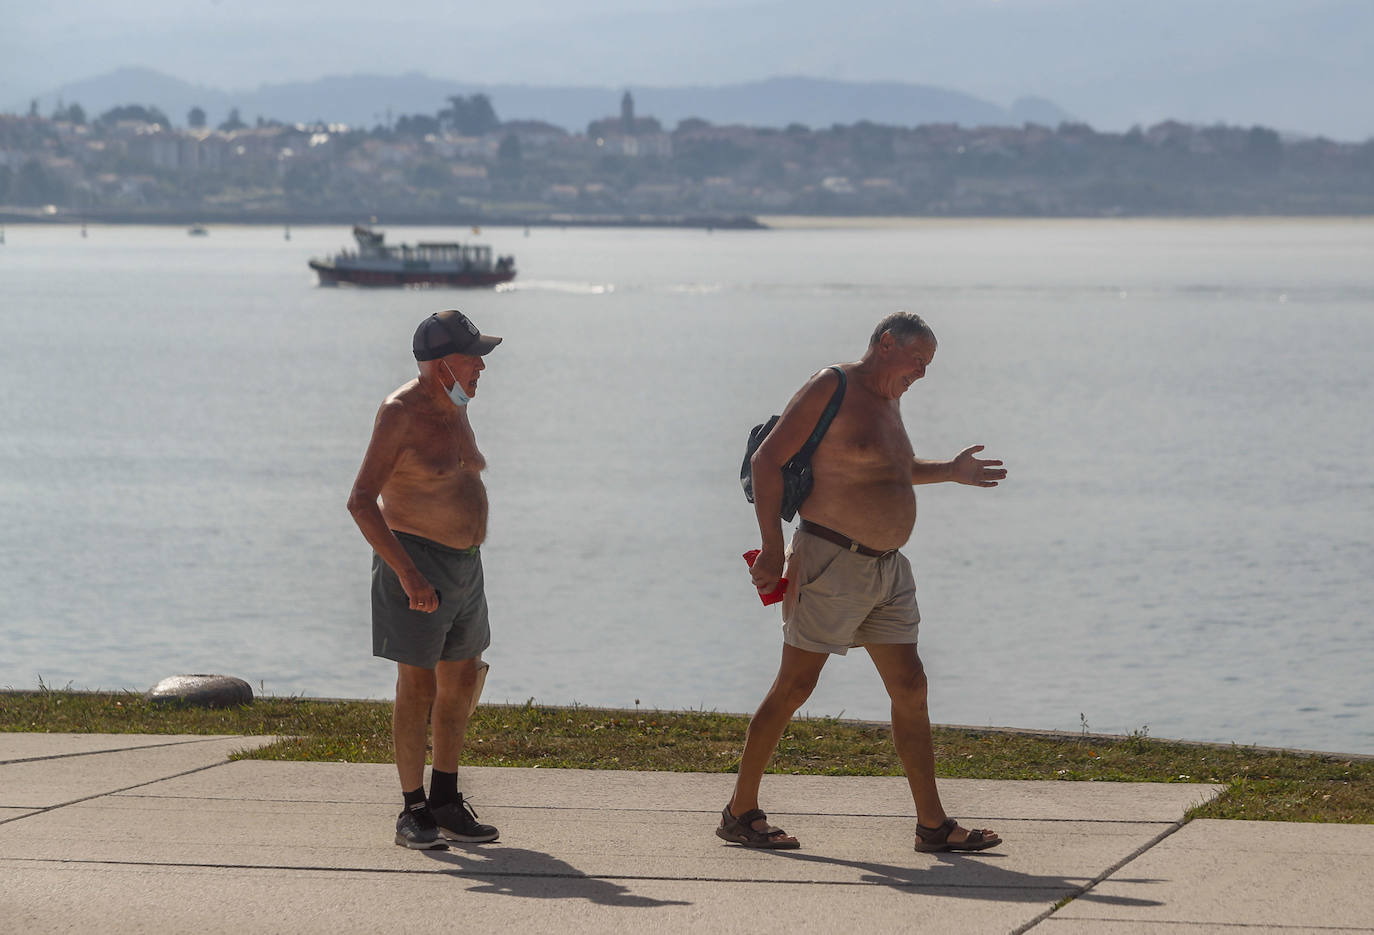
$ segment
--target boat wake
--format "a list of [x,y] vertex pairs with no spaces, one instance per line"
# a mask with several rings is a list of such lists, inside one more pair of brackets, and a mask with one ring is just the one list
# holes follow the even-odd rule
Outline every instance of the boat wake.
[[572,281],[548,280],[521,280],[523,281],[502,283],[496,287],[496,292],[551,292],[568,294],[591,295],[609,294],[615,291],[615,284]]

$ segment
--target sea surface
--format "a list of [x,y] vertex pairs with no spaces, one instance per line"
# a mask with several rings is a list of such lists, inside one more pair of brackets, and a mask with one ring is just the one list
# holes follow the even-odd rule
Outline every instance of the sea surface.
[[[486,700],[751,712],[772,680],[780,652],[778,610],[760,606],[741,556],[759,536],[736,479],[746,436],[821,366],[860,357],[875,322],[898,307],[921,312],[939,335],[937,358],[901,404],[918,456],[943,459],[977,443],[1011,471],[1001,488],[918,487],[919,517],[908,551],[917,572],[932,715],[938,723],[1096,731],[1374,754],[1374,221],[1334,220],[945,221],[782,226],[765,231],[491,228],[480,237],[519,262],[515,287],[497,291],[323,289],[305,262],[346,245],[347,229],[217,226],[204,238],[168,226],[9,226],[0,267],[0,686],[145,690],[166,675],[207,672],[239,675],[265,694],[389,698],[395,667],[370,656],[369,550],[344,507],[379,401],[414,373],[410,333],[429,312],[456,306],[505,341],[492,355],[469,413],[489,465],[490,538],[483,550],[494,630]],[[885,720],[889,707],[870,661],[859,650],[829,663],[806,712]],[[388,228],[391,243],[471,237],[470,230]]]

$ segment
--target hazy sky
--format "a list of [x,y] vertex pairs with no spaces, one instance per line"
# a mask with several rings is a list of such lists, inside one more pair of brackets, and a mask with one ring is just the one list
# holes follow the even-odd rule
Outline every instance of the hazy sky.
[[732,2],[725,0],[501,0],[491,3],[353,0],[0,0],[0,107],[124,65],[147,66],[185,80],[231,90],[332,74],[417,72],[479,83],[624,86],[722,84],[785,75],[905,81],[953,88],[1005,105],[1024,95],[1044,96],[1103,130],[1172,117],[1197,122],[1255,123],[1346,139],[1374,137],[1374,0],[843,0]]

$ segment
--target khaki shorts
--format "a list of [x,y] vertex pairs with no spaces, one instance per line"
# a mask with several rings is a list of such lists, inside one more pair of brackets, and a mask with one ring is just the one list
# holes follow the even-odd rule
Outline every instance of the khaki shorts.
[[849,648],[869,644],[916,643],[920,617],[916,599],[916,587],[910,562],[896,550],[881,557],[864,556],[799,530],[794,535],[788,552],[785,575],[790,581],[782,607],[784,642],[803,650],[844,655]]

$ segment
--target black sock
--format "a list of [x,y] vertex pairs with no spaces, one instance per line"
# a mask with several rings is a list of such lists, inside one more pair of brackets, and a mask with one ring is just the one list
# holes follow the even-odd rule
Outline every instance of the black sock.
[[432,806],[437,806],[458,802],[460,798],[457,786],[457,772],[446,772],[435,769],[432,772],[429,801]]
[[423,786],[409,792],[403,792],[404,804],[405,809],[409,811],[414,811],[418,809],[424,809],[427,804]]

